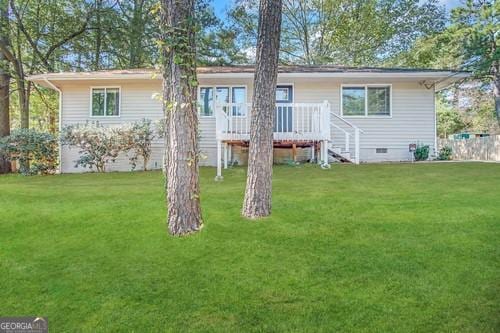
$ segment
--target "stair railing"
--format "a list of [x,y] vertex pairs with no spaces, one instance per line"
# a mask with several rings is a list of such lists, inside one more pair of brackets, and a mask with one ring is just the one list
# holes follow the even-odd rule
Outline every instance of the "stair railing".
[[352,134],[350,133],[333,122],[333,117],[337,118],[343,122],[354,130],[354,163],[359,165],[360,161],[360,134],[365,132],[352,123],[348,121],[342,117],[336,114],[332,111],[330,111],[330,115],[332,116],[331,125],[345,133],[345,151],[349,153],[350,147],[350,138]]

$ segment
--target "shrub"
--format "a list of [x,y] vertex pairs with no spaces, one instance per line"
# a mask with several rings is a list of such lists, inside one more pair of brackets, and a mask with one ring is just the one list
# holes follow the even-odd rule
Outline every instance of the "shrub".
[[6,156],[11,161],[18,161],[20,166],[19,172],[24,175],[45,174],[50,174],[55,173],[57,165],[58,149],[58,143],[56,137],[49,133],[41,132],[31,129],[16,129],[11,132],[10,136],[4,137],[0,139],[0,155]]
[[417,161],[422,161],[427,160],[429,156],[429,152],[430,148],[429,145],[426,145],[418,144],[414,153],[415,159]]
[[136,168],[139,157],[143,159],[143,170],[146,171],[149,160],[151,156],[152,149],[151,148],[153,140],[160,136],[160,130],[155,130],[155,127],[150,120],[142,119],[143,120],[119,127],[120,140],[123,146],[123,150],[129,154],[129,160],[133,170]]
[[87,123],[84,125],[71,125],[64,127],[61,136],[61,142],[63,145],[74,146],[78,148],[80,156],[75,162],[75,167],[82,166],[91,169],[95,168],[96,172],[104,172],[108,163],[115,161],[121,151],[123,151],[123,145],[120,139],[119,129],[100,126],[98,123]]
[[441,147],[440,151],[439,149],[438,160],[451,160],[452,152],[452,148],[448,146],[443,146],[445,147]]

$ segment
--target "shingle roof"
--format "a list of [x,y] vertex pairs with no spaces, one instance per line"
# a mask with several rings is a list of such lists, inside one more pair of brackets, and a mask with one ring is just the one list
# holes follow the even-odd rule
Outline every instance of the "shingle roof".
[[[447,69],[436,69],[414,68],[364,67],[332,66],[334,65],[309,66],[307,65],[288,65],[286,66],[279,66],[278,71],[281,73],[350,73],[348,72],[357,73],[394,73],[417,72],[447,72],[453,70]],[[242,65],[238,66],[217,66],[197,67],[197,74],[212,74],[235,73],[253,73],[255,70],[255,66],[251,65]],[[110,75],[143,74],[151,74],[159,71],[153,68],[138,68],[136,69],[127,69],[105,70],[85,72],[76,72],[52,73],[53,74],[62,74],[69,75],[73,74],[78,75],[85,74],[89,75],[96,74]]]

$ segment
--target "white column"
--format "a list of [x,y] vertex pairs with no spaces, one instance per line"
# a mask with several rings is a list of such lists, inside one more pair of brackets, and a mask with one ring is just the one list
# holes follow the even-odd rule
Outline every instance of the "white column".
[[328,151],[327,142],[325,139],[323,142],[323,156],[322,161],[323,159],[323,164],[328,164]]
[[228,167],[228,144],[226,143],[224,143],[224,169],[227,169]]
[[222,142],[219,140],[217,140],[217,174],[215,178],[216,181],[219,181],[223,179],[222,174]]

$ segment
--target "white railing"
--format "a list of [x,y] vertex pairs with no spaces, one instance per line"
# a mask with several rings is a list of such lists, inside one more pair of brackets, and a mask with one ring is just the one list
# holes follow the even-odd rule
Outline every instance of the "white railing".
[[[365,132],[352,123],[348,121],[342,117],[336,114],[332,111],[330,111],[331,119],[331,126],[340,131],[344,136],[344,147],[343,152],[351,154],[350,148],[351,146],[351,138],[354,137],[354,158],[353,160],[355,164],[360,164],[360,134]],[[344,128],[340,126],[335,123],[334,119],[339,120],[344,124]]]
[[[330,115],[328,103],[276,103],[273,128],[273,136],[274,140],[294,140],[298,141],[305,140],[311,141],[330,140]],[[249,140],[250,134],[250,117],[251,103],[224,103],[222,104],[217,104],[215,109],[217,140],[230,141]]]

